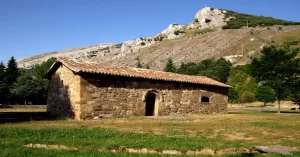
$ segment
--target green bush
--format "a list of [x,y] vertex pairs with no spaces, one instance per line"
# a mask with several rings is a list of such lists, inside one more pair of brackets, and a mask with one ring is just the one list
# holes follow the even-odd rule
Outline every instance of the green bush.
[[256,100],[255,95],[251,92],[247,91],[243,93],[242,97],[242,101],[245,103],[251,103],[255,101]]
[[276,96],[274,91],[271,87],[267,86],[259,86],[256,91],[255,96],[258,101],[264,102],[264,106],[267,106],[265,105],[269,102],[275,102],[276,100]]
[[27,105],[33,105],[33,103],[32,102],[28,102]]
[[[239,97],[238,98],[235,102],[240,103],[246,103],[255,99],[255,94],[254,94],[258,85],[255,78],[254,78],[249,74],[248,73],[248,65],[240,65],[231,68],[227,83],[228,84],[234,87],[235,90],[239,93]],[[245,97],[246,95],[246,99]]]
[[239,98],[239,94],[238,91],[233,88],[231,88],[230,90],[229,88],[228,96],[229,102],[232,103]]
[[176,30],[174,32],[175,35],[180,35],[178,34],[186,33],[184,31]]

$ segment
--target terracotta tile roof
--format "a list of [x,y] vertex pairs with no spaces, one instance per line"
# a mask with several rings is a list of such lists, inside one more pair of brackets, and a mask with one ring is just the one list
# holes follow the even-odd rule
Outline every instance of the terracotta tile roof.
[[[110,64],[103,64],[87,62],[65,58],[58,58],[55,64],[60,63],[61,63],[67,67],[71,70],[76,73],[84,72],[89,73],[94,73],[111,75],[120,76],[149,79],[154,80],[170,81],[197,84],[209,85],[223,87],[231,88],[231,86],[225,84],[203,76],[194,76],[178,74],[166,72],[159,71],[155,71],[147,69],[136,68],[128,67],[115,66]],[[53,65],[50,69],[49,71],[55,66]]]

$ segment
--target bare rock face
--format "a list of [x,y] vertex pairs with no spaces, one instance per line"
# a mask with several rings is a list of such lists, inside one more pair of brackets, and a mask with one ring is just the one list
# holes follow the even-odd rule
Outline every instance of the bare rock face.
[[217,27],[225,26],[228,19],[225,19],[225,15],[226,11],[224,10],[217,9],[208,7],[205,7],[196,13],[194,21],[190,24],[189,23],[188,28],[192,28],[201,29]]
[[50,58],[55,57],[67,57],[77,59],[81,59],[90,58],[94,56],[98,55],[102,56],[109,51],[111,50],[109,49],[114,49],[114,45],[116,44],[99,44],[95,45],[76,48],[66,49],[61,51],[43,54],[31,57],[24,58],[17,61],[19,67],[24,68],[30,68],[36,64],[40,64],[46,61]]
[[184,25],[172,24],[171,23],[168,27],[159,34],[166,36],[166,38],[171,39],[178,38],[180,35],[180,33],[176,34],[175,32],[180,30],[180,29],[184,27]]

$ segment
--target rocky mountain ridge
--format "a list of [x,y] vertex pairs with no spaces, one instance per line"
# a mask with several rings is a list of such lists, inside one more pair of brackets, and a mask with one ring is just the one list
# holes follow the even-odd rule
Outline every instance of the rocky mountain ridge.
[[[207,7],[200,10],[195,16],[195,20],[199,22],[192,22],[186,26],[182,25],[175,24],[171,24],[164,30],[160,33],[152,37],[146,38],[141,37],[134,40],[125,41],[124,43],[120,44],[100,44],[89,46],[77,48],[73,48],[51,53],[44,54],[26,58],[18,60],[19,67],[28,68],[35,64],[38,64],[52,57],[67,57],[86,60],[95,57],[102,57],[109,53],[116,55],[110,59],[114,60],[121,57],[127,56],[125,55],[153,45],[165,39],[173,39],[178,38],[183,35],[179,32],[178,34],[173,32],[178,31],[184,27],[191,28],[196,29],[194,28],[198,28],[219,27],[224,25],[227,23],[222,22],[224,17],[224,11]],[[207,21],[210,20],[210,22]]]
[[224,57],[234,63],[239,64],[245,63],[249,57],[255,55],[255,52],[259,51],[263,46],[271,42],[271,38],[284,31],[300,30],[300,26],[275,26],[254,28],[248,29],[223,30],[222,27],[226,25],[229,20],[236,18],[232,16],[226,16],[226,10],[217,9],[206,7],[197,12],[193,20],[189,24],[185,25],[171,24],[164,30],[160,33],[152,37],[145,38],[141,37],[134,40],[130,40],[120,44],[100,44],[77,48],[73,48],[55,52],[43,54],[18,60],[18,66],[24,68],[29,68],[35,64],[39,64],[52,57],[66,57],[97,62],[113,63],[114,64],[126,66],[136,66],[137,62],[141,62],[143,65],[148,66],[152,69],[161,70],[167,58],[172,57],[177,65],[178,63],[192,61],[197,62],[209,58],[213,58]]

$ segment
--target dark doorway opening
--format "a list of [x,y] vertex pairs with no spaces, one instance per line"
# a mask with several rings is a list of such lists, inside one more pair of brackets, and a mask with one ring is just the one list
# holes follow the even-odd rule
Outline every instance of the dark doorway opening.
[[153,93],[149,93],[146,98],[146,105],[145,109],[146,111],[145,116],[153,116],[154,114],[155,105],[156,95]]

